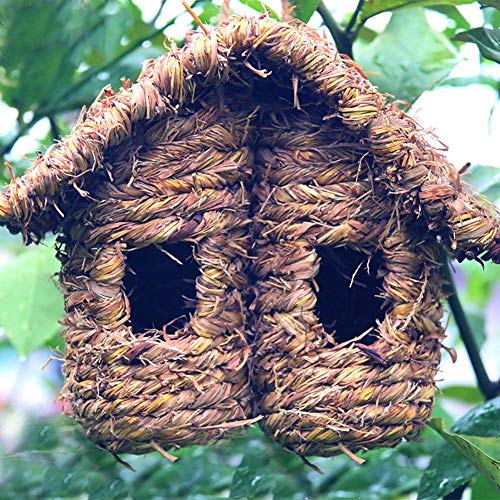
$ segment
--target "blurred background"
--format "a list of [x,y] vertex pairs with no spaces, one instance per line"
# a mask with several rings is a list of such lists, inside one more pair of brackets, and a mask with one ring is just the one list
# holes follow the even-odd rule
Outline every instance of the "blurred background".
[[[419,443],[403,443],[395,449],[373,451],[362,455],[368,462],[360,468],[346,456],[311,461],[325,473],[320,475],[297,458],[268,443],[255,428],[247,436],[210,448],[191,448],[175,452],[182,460],[172,465],[160,456],[124,457],[138,472],[134,473],[88,443],[70,419],[61,416],[55,399],[62,382],[60,367],[64,347],[58,323],[63,314],[62,298],[50,277],[59,270],[51,240],[36,248],[24,248],[20,240],[1,228],[0,239],[0,498],[122,498],[389,498],[494,498],[498,492],[477,470],[429,428]],[[121,78],[136,79],[144,60],[161,55],[172,41],[182,46],[186,31],[196,27],[179,0],[0,0],[0,182],[10,181],[8,162],[17,177],[54,142],[71,132],[83,105],[89,106],[107,82],[118,90]],[[412,104],[410,112],[448,147],[447,157],[459,168],[471,161],[466,180],[494,204],[500,202],[500,104],[499,39],[480,38],[478,43],[456,35],[478,27],[492,31],[500,26],[499,2],[437,1],[363,1],[353,31],[352,54],[380,90]],[[447,312],[443,321],[448,324],[446,345],[458,351],[455,364],[444,350],[434,413],[457,431],[480,436],[499,436],[499,398],[486,404],[451,313]],[[456,286],[491,381],[500,379],[500,266],[469,262],[453,265]],[[345,32],[358,1],[327,1],[321,4]],[[234,0],[230,6],[235,13],[251,15],[267,9],[279,16],[280,1]],[[302,19],[331,38],[325,17],[316,11],[317,2],[296,2]],[[220,1],[196,0],[192,6],[204,24],[215,24],[220,13]],[[461,418],[472,410],[475,424]]]

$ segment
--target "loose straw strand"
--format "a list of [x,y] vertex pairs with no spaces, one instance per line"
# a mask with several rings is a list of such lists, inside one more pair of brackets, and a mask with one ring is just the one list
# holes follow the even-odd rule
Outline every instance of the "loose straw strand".
[[223,2],[221,8],[221,12],[220,16],[219,21],[221,24],[227,21],[230,15],[230,0],[223,0]]
[[182,4],[184,7],[192,17],[193,19],[207,36],[208,32],[209,34],[208,30],[203,24],[199,17],[187,3],[186,0],[182,0]]
[[284,22],[291,22],[293,19],[293,11],[295,10],[295,6],[291,6],[288,0],[281,0],[281,5],[282,11],[281,20]]

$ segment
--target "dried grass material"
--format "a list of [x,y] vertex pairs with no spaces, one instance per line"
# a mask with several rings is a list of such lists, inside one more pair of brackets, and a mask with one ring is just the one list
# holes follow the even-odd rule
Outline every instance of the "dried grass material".
[[[61,281],[66,303],[66,382],[62,396],[66,410],[84,425],[93,441],[113,452],[143,452],[172,446],[209,443],[259,417],[266,434],[300,455],[329,455],[348,450],[396,445],[402,438],[416,437],[430,414],[443,332],[437,234],[457,257],[500,260],[499,223],[493,210],[467,194],[458,174],[432,146],[418,125],[376,91],[356,64],[339,56],[328,42],[300,23],[278,23],[264,16],[254,18],[234,17],[206,33],[193,33],[185,47],[145,63],[139,81],[115,94],[109,87],[81,118],[70,137],[49,150],[23,177],[10,184],[0,196],[0,223],[36,242],[48,231],[60,232]],[[134,294],[126,289],[129,253],[153,245],[164,251],[166,260],[175,242],[192,243],[199,270],[194,313],[184,321],[135,329],[131,315]],[[357,273],[375,273],[381,284],[375,291],[385,301],[376,317],[371,316],[372,305],[352,313],[367,318],[372,326],[365,336],[354,328],[339,341],[338,326],[320,323],[317,301],[320,268],[343,270],[344,259],[320,264],[318,247],[354,251],[363,258],[346,279],[357,286]]]
[[[61,283],[65,293],[67,315],[65,320],[67,348],[64,369],[66,380],[61,397],[66,411],[73,414],[86,427],[91,438],[101,446],[113,452],[147,453],[151,448],[210,443],[224,435],[226,431],[247,424],[251,409],[246,361],[249,355],[249,347],[245,339],[246,320],[241,293],[247,282],[243,267],[250,242],[246,192],[241,185],[249,175],[252,156],[241,141],[242,135],[233,130],[239,123],[212,108],[184,116],[172,116],[155,123],[120,147],[108,150],[104,158],[106,174],[97,171],[85,186],[89,196],[76,198],[63,223]],[[176,259],[169,252],[170,245],[179,241],[193,242],[199,273],[196,283],[196,307],[191,317],[135,332],[130,309],[136,290],[128,297],[124,285],[127,268],[127,255],[136,249],[159,244],[164,260]],[[145,291],[152,300],[157,293],[164,294],[181,286],[173,282],[157,291]],[[169,297],[159,297],[159,303],[168,308]],[[163,273],[160,279],[175,280],[177,276]]]
[[[375,182],[381,170],[364,146],[356,142],[353,134],[338,126],[311,123],[309,117],[298,116],[295,120],[276,128],[265,137],[266,148],[256,154],[257,176],[262,180],[257,193],[260,208],[256,222],[256,257],[251,271],[257,279],[253,312],[254,352],[251,363],[255,389],[259,397],[258,414],[264,415],[261,425],[267,434],[287,448],[301,455],[333,455],[346,446],[353,450],[381,445],[390,446],[419,434],[431,412],[434,392],[433,381],[439,362],[440,341],[444,332],[441,326],[440,285],[437,243],[414,218],[400,220],[393,215],[394,208],[385,185]],[[316,303],[323,290],[314,291],[320,265],[317,250],[319,246],[352,248],[366,255],[364,263],[382,278],[383,290],[377,291],[384,299],[382,321],[376,328],[374,337],[369,343],[363,330],[356,331],[355,320],[366,315],[370,304],[362,302],[352,315],[351,338],[340,343],[337,325],[327,328],[318,320]]]

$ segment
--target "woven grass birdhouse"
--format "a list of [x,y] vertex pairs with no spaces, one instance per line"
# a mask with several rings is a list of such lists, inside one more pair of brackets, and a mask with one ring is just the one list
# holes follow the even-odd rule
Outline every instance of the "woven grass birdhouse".
[[263,15],[256,18],[234,17],[207,32],[191,33],[186,45],[145,63],[138,82],[115,93],[109,87],[83,115],[69,137],[48,150],[24,176],[7,186],[0,198],[0,222],[29,242],[41,240],[49,230],[59,234],[60,280],[65,298],[65,384],[61,396],[64,408],[84,426],[93,441],[112,452],[144,453],[154,449],[212,442],[257,419],[268,436],[299,455],[332,455],[341,451],[393,445],[418,435],[430,415],[443,335],[439,252],[442,245],[458,258],[500,260],[499,221],[492,209],[469,195],[456,171],[429,143],[425,131],[371,86],[357,64],[340,56],[329,42],[301,23],[278,23]]

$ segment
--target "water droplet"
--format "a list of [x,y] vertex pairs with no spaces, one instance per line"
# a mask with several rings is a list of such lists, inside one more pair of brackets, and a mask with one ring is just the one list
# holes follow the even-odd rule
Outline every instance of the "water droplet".
[[262,476],[257,476],[252,480],[251,485],[253,487],[260,481],[261,477]]

